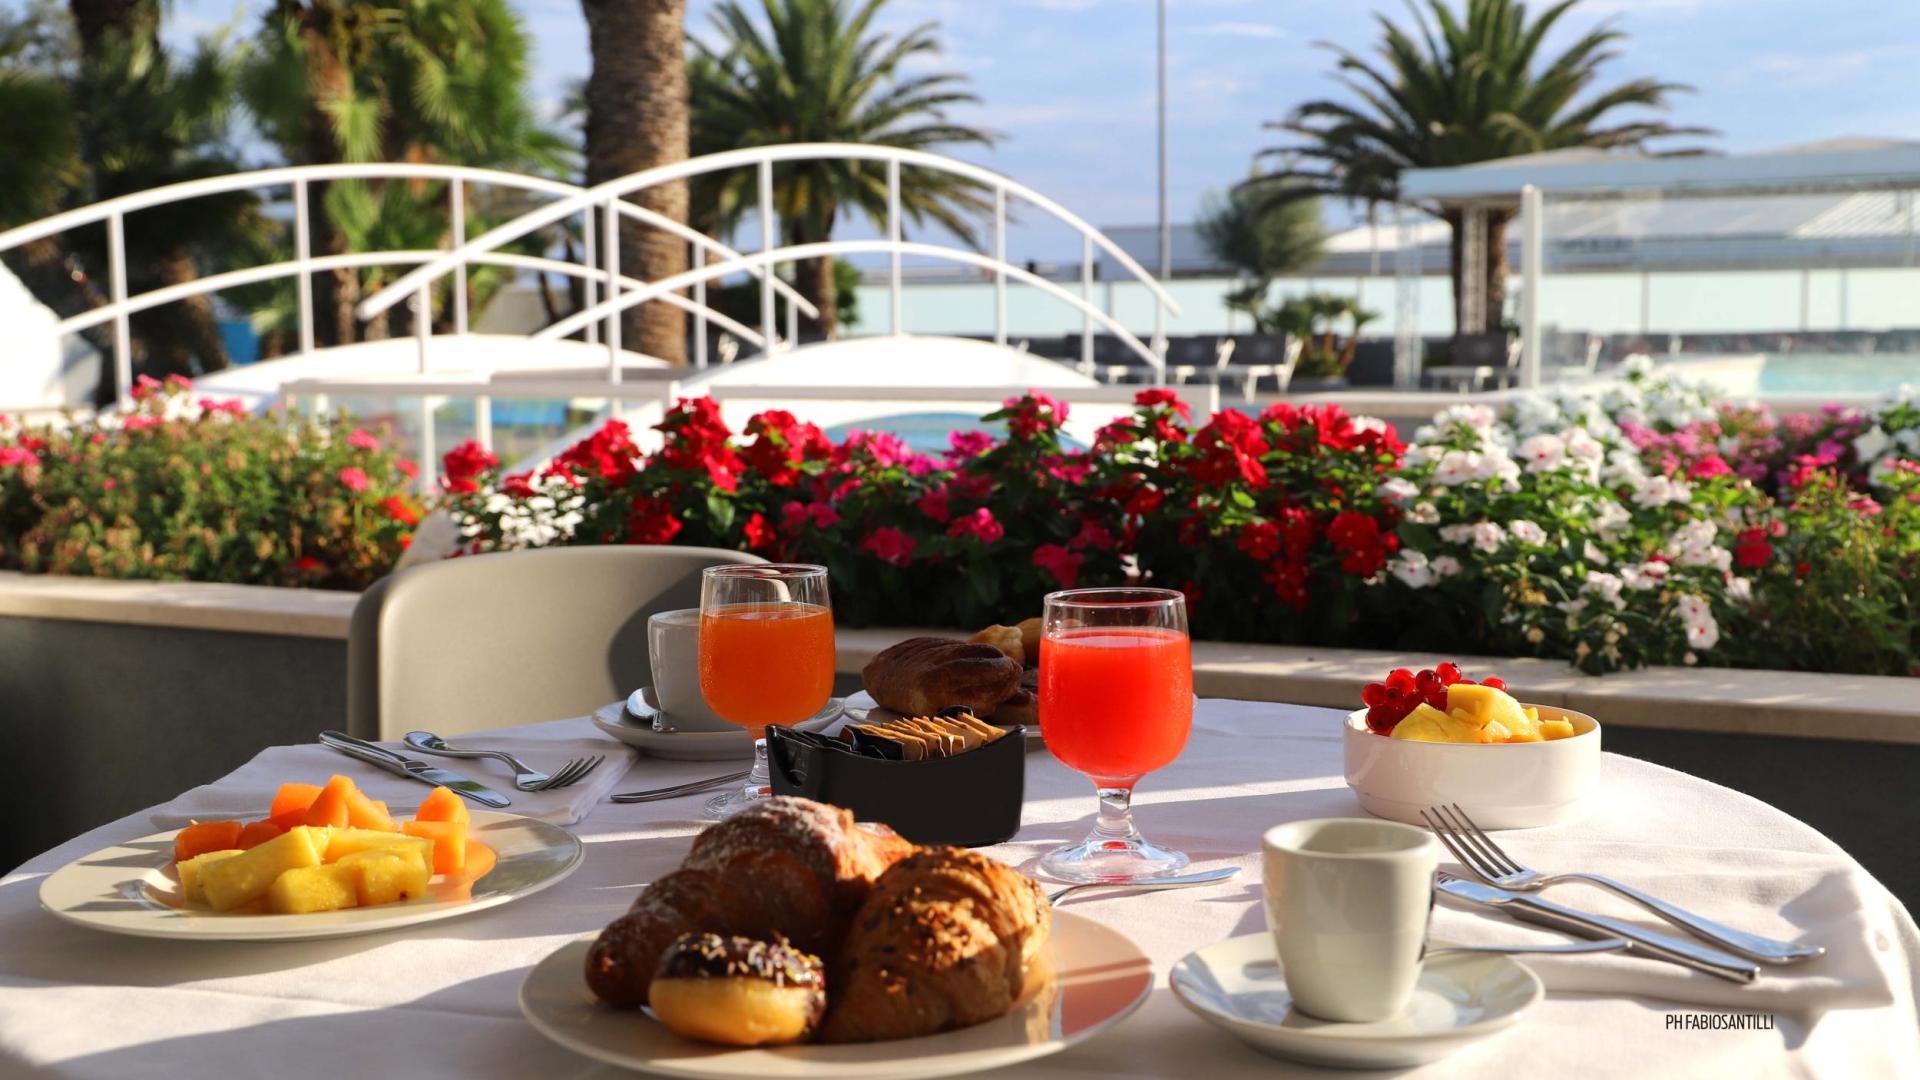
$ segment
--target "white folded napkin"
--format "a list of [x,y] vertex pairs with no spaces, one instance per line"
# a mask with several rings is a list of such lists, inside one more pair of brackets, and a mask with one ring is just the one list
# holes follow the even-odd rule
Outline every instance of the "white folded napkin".
[[[1884,887],[1840,857],[1800,852],[1662,847],[1655,861],[1638,859],[1625,845],[1551,843],[1552,857],[1537,853],[1520,833],[1497,833],[1501,843],[1531,865],[1551,872],[1605,866],[1608,876],[1729,927],[1783,940],[1824,945],[1825,956],[1789,965],[1760,964],[1760,978],[1746,986],[1634,953],[1520,956],[1551,992],[1641,996],[1729,1011],[1817,1016],[1825,1010],[1882,1006],[1895,999],[1887,972],[1900,947]],[[1517,921],[1496,909],[1441,899],[1434,912],[1433,937],[1465,944],[1515,944],[1568,939],[1557,931]],[[1629,922],[1641,928],[1713,947],[1643,908],[1600,887],[1568,881],[1534,894],[1560,905]],[[1587,848],[1584,859],[1569,849]]]
[[[457,743],[465,747],[506,750],[534,768],[552,772],[572,758],[597,755],[605,758],[586,778],[570,786],[538,793],[515,790],[512,770],[498,760],[443,758],[392,742],[381,745],[484,784],[512,800],[502,811],[565,825],[580,821],[622,780],[635,758],[632,748],[595,733],[589,725],[571,722],[528,726],[462,737]],[[321,784],[335,773],[349,775],[370,798],[387,802],[394,811],[417,806],[430,790],[429,785],[388,772],[317,743],[269,748],[226,777],[186,792],[151,812],[151,819],[158,828],[180,827],[192,820],[264,817],[278,785],[289,782]]]

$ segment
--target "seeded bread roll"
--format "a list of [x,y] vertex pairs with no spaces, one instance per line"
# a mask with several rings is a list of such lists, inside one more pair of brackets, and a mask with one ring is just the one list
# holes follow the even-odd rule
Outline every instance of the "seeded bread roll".
[[863,686],[879,705],[906,716],[925,716],[958,707],[985,716],[1015,692],[1021,678],[1022,666],[991,645],[925,637],[905,640],[877,654],[863,671]]

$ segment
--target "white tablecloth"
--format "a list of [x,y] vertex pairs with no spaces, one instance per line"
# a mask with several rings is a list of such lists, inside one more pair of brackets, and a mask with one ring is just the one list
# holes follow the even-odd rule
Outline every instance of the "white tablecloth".
[[[529,967],[573,936],[598,928],[625,908],[639,886],[673,869],[688,848],[701,798],[598,807],[575,827],[587,844],[586,862],[567,882],[517,904],[414,929],[333,941],[279,944],[176,943],[113,937],[60,923],[37,908],[38,879],[74,857],[154,830],[147,810],[77,838],[0,880],[0,1076],[337,1078],[366,1076],[571,1077],[620,1075],[549,1043],[518,1018],[516,990]],[[1536,964],[1550,997],[1518,1027],[1408,1076],[1892,1076],[1920,1071],[1920,1021],[1915,1007],[1920,935],[1908,914],[1851,859],[1815,831],[1745,796],[1651,764],[1608,756],[1600,790],[1580,822],[1502,837],[1520,857],[1541,867],[1600,870],[1745,929],[1793,938],[1812,933],[1834,950],[1830,956],[1744,989],[1619,956]],[[1212,699],[1201,703],[1192,740],[1180,760],[1142,785],[1136,818],[1153,840],[1189,851],[1199,866],[1239,863],[1245,872],[1225,885],[1131,896],[1083,893],[1065,904],[1130,933],[1154,959],[1158,985],[1141,1011],[1100,1040],[1000,1076],[1134,1076],[1230,1078],[1313,1073],[1259,1055],[1187,1013],[1165,987],[1166,970],[1190,949],[1262,928],[1256,851],[1262,830],[1284,820],[1363,813],[1341,779],[1338,712]],[[1086,831],[1093,803],[1089,785],[1042,753],[1030,755],[1025,829],[994,854],[1020,864]],[[1439,936],[1514,941],[1540,932],[1445,907],[1435,917]],[[1668,1030],[1669,1013],[1736,1010],[1772,1014],[1774,1030]],[[715,765],[638,759],[617,790],[666,784],[721,772]],[[274,749],[290,774],[351,764],[312,746]],[[1553,891],[1561,901],[1637,918],[1600,892],[1569,884]],[[516,731],[528,739],[580,739],[589,722],[575,719]]]

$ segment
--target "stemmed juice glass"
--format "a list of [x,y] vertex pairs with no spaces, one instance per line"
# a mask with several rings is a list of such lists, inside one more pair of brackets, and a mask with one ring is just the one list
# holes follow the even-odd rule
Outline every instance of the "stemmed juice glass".
[[770,794],[765,729],[770,724],[790,725],[814,716],[826,703],[831,692],[835,668],[835,643],[826,567],[806,563],[711,566],[703,571],[698,663],[702,693],[715,715],[748,729],[754,740],[754,764],[743,788],[709,800],[704,806],[708,818],[724,818]]
[[1177,591],[1143,588],[1105,588],[1061,591],[1046,596],[1040,650],[1039,712],[1046,745],[1058,760],[1093,780],[1100,800],[1095,827],[1085,841],[1055,850],[1043,857],[1039,866],[1054,877],[1079,882],[1127,882],[1173,874],[1189,863],[1187,854],[1155,847],[1143,838],[1131,821],[1130,802],[1134,786],[1145,774],[1171,763],[1185,747],[1192,723],[1192,668],[1184,597]]

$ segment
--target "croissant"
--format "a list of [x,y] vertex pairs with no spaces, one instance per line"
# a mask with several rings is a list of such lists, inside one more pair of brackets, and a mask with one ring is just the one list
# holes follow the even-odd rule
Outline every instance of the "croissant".
[[835,994],[820,1035],[826,1042],[854,1042],[914,1037],[972,1025],[1007,1013],[1044,980],[1048,967],[1044,951],[1051,927],[1051,907],[1032,878],[984,856],[958,847],[921,848],[881,875],[842,943],[829,979]]
[[804,799],[774,796],[702,831],[681,868],[645,888],[627,913],[605,928],[590,948],[586,962],[586,981],[597,996],[615,1007],[636,1008],[645,1003],[660,956],[683,933],[707,933],[765,939],[783,936],[803,951],[830,956],[853,913],[866,901],[876,878],[913,847],[884,826],[857,826],[850,811]]
[[864,687],[879,705],[907,716],[924,716],[958,706],[979,715],[988,715],[1018,687],[1022,666],[992,645],[923,637],[904,640],[877,654],[862,671]]

